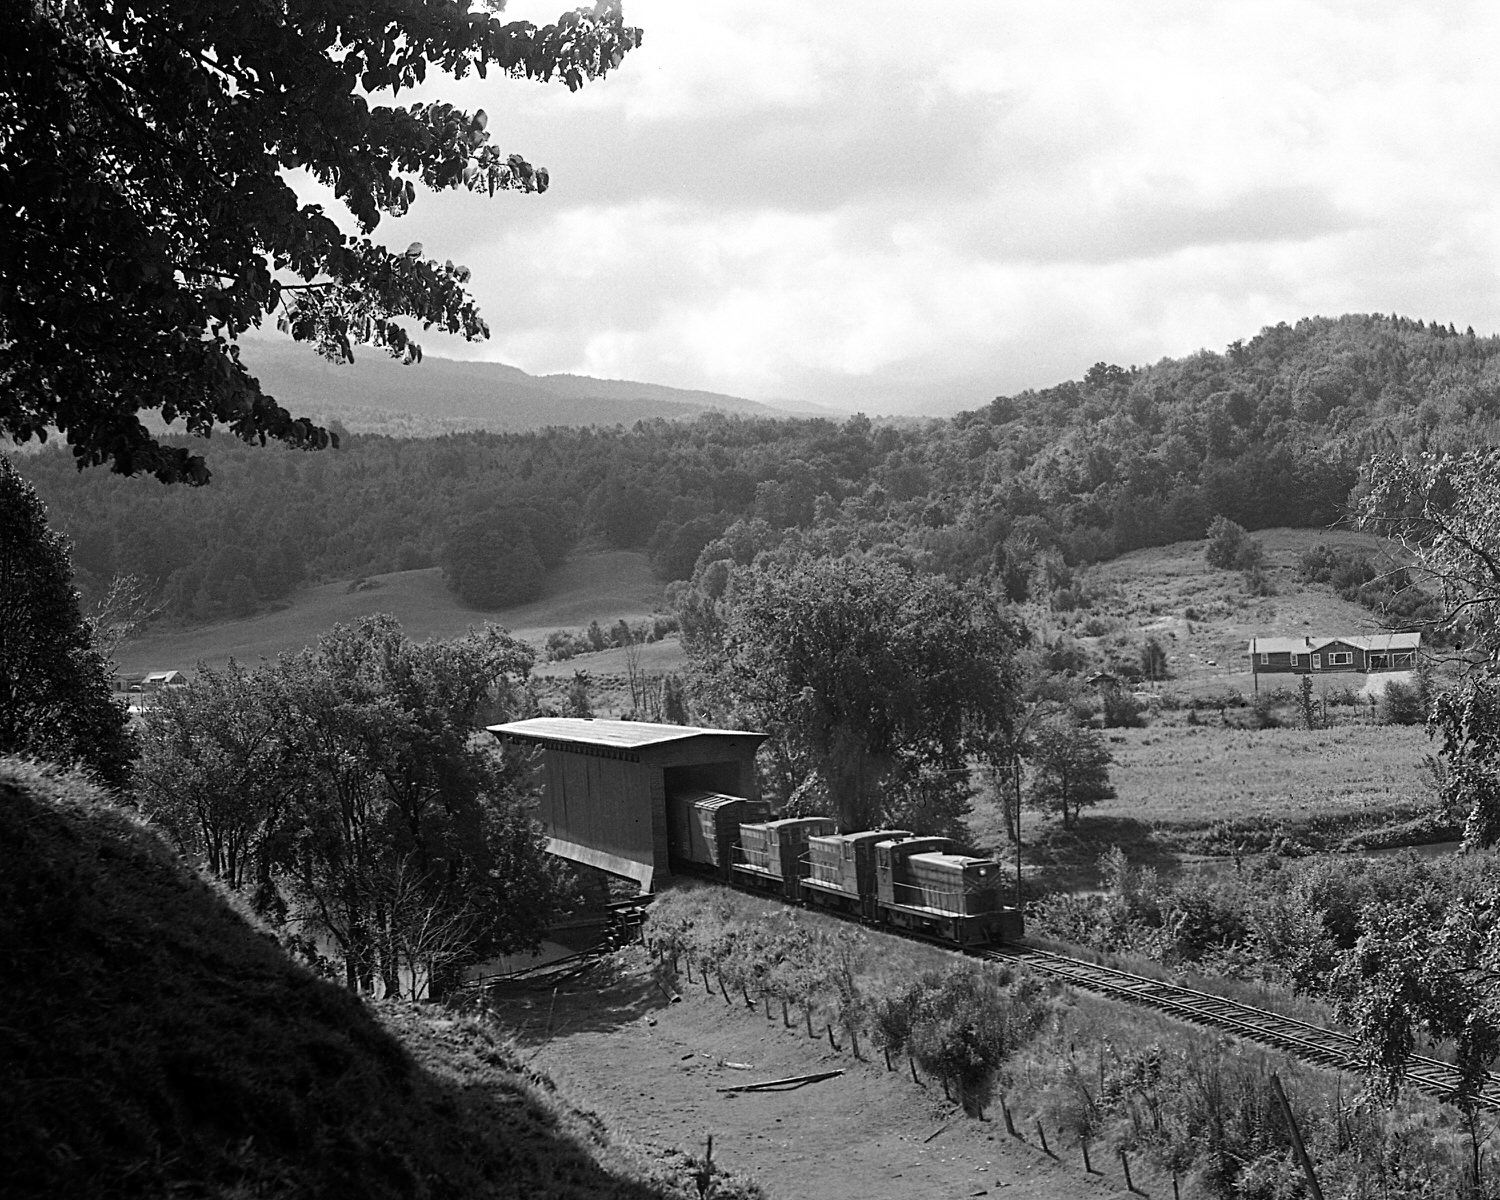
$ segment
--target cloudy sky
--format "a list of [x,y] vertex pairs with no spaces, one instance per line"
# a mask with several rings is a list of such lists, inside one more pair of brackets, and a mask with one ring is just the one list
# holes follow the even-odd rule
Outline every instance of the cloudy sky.
[[[428,338],[428,353],[502,360],[534,373],[575,372],[878,412],[948,412],[1080,375],[1096,360],[1139,365],[1252,336],[1265,325],[1313,314],[1384,311],[1500,331],[1500,71],[1500,6],[1478,2],[1091,0],[896,3],[883,0],[626,0],[626,15],[646,36],[617,72],[578,91],[500,79],[443,87],[443,96],[487,111],[496,142],[550,169],[553,188],[543,196],[420,195],[412,215],[377,231],[393,245],[420,238],[430,254],[468,264],[493,339],[475,348]],[[546,22],[566,3],[511,0],[508,15]]]

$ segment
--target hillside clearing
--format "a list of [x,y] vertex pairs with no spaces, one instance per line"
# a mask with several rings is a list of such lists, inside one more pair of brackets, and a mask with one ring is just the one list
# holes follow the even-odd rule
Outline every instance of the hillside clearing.
[[[1082,623],[1093,614],[1118,627],[1112,633],[1084,640],[1086,644],[1139,644],[1150,635],[1166,648],[1171,676],[1162,689],[1190,696],[1208,691],[1238,691],[1249,697],[1256,681],[1248,669],[1247,647],[1252,637],[1378,633],[1382,626],[1377,613],[1341,598],[1326,586],[1306,584],[1298,572],[1302,556],[1319,545],[1354,550],[1376,559],[1391,555],[1391,543],[1373,535],[1344,530],[1274,528],[1251,533],[1265,551],[1264,574],[1274,594],[1252,595],[1241,572],[1211,569],[1204,560],[1204,541],[1190,541],[1134,551],[1088,568],[1085,578],[1104,596],[1090,611],[1047,618],[1050,624]],[[1286,677],[1272,678],[1271,686],[1286,682]],[[1346,680],[1363,681],[1363,677],[1347,676]]]
[[454,637],[485,621],[500,624],[522,639],[539,646],[555,628],[579,629],[596,620],[607,627],[619,620],[639,621],[662,607],[662,588],[641,552],[607,550],[575,555],[547,575],[541,599],[504,610],[484,611],[466,608],[444,584],[441,570],[434,568],[379,575],[356,581],[329,583],[300,592],[290,606],[249,618],[171,632],[151,633],[120,645],[116,658],[123,672],[173,668],[189,669],[199,662],[219,668],[231,658],[249,664],[308,646],[336,623],[346,623],[375,612],[394,614],[413,640]]

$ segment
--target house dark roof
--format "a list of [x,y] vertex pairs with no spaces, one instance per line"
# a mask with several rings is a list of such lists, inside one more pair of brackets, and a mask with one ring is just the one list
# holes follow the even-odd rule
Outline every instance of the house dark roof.
[[1420,646],[1420,632],[1405,633],[1383,633],[1371,635],[1280,637],[1259,637],[1251,639],[1247,648],[1247,654],[1273,654],[1282,653],[1303,654],[1320,652],[1327,645],[1337,642],[1369,652],[1383,652],[1415,650]]

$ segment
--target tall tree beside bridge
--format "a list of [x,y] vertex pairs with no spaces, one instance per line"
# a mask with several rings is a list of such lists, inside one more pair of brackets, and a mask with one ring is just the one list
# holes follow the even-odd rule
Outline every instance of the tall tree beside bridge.
[[545,852],[522,779],[472,736],[483,722],[513,717],[533,653],[493,625],[448,642],[413,643],[390,616],[335,627],[315,648],[251,671],[210,672],[148,716],[138,788],[142,809],[232,886],[254,886],[259,907],[273,917],[286,913],[337,946],[351,988],[398,991],[403,971],[445,973],[482,955],[535,947],[564,893],[562,878]]
[[34,491],[5,456],[0,456],[0,754],[22,755],[83,766],[105,783],[118,786],[126,781],[134,749],[123,708],[112,700],[109,664],[95,641],[94,631],[81,613],[65,538],[47,528],[45,509]]
[[[208,477],[203,458],[183,446],[164,444],[137,417],[145,409],[198,435],[220,427],[249,442],[275,439],[307,448],[328,445],[330,434],[266,396],[239,360],[238,337],[269,319],[332,359],[351,359],[354,345],[371,344],[409,362],[421,356],[402,321],[477,340],[489,332],[468,292],[468,269],[427,256],[419,243],[393,252],[369,238],[383,216],[405,214],[418,188],[543,192],[548,172],[490,142],[487,116],[432,99],[399,106],[384,99],[423,83],[430,65],[458,78],[490,72],[579,86],[617,66],[641,33],[624,25],[618,0],[602,0],[541,29],[456,0],[391,6],[287,0],[272,4],[204,4],[191,0],[3,0],[0,10],[0,431],[22,442],[61,429],[80,463],[200,483]],[[358,228],[348,235],[315,204],[303,203],[293,188],[297,169],[333,191]]]
[[773,756],[786,765],[785,792],[810,773],[817,776],[845,832],[901,822],[928,832],[954,833],[967,806],[969,762],[986,748],[996,728],[1011,720],[1017,689],[1014,654],[1023,634],[986,595],[878,558],[854,557],[767,565],[738,574],[717,637],[697,639],[701,665],[745,718],[772,734]]

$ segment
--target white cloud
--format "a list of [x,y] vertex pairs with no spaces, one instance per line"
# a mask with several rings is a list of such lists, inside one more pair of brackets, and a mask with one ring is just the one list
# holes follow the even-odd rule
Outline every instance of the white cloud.
[[[1264,324],[1320,313],[1397,310],[1488,331],[1499,327],[1499,84],[1486,60],[1500,33],[1500,11],[1477,3],[1145,1],[1048,5],[988,0],[919,7],[882,0],[626,0],[627,18],[645,28],[645,43],[617,72],[577,93],[508,81],[464,82],[456,98],[489,111],[499,140],[551,168],[555,187],[544,197],[430,197],[382,235],[467,262],[496,338],[475,352],[537,371],[570,370],[824,403],[971,405],[998,393],[1074,377],[1096,359],[1141,363],[1251,336]],[[557,6],[532,0],[510,5],[510,16],[547,21]]]

